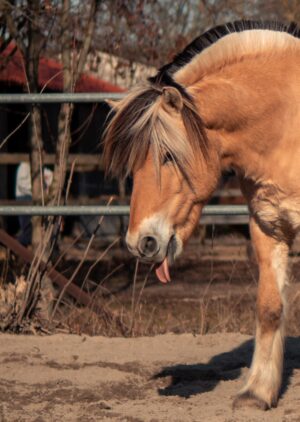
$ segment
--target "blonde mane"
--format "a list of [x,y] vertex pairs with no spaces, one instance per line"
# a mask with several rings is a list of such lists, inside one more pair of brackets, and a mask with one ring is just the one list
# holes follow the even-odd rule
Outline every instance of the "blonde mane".
[[168,112],[162,104],[162,98],[163,86],[147,84],[137,88],[121,101],[106,130],[104,141],[104,160],[107,172],[116,177],[125,177],[140,167],[144,163],[150,147],[158,175],[160,167],[167,155],[186,177],[190,166],[193,161],[195,152],[200,149],[205,158],[207,147],[207,139],[203,124],[191,98],[181,89],[183,105],[180,115]]
[[249,57],[261,55],[272,55],[284,52],[291,51],[298,55],[300,51],[300,40],[289,33],[263,29],[258,29],[254,30],[248,30],[241,32],[237,32],[226,35],[198,54],[188,63],[172,75],[176,82],[186,87],[194,84],[199,80],[206,76],[221,68]]

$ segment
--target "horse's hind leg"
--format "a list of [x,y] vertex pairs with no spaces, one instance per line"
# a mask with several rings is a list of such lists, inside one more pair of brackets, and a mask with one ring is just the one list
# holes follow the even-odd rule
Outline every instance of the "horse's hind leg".
[[265,409],[276,406],[281,385],[282,373],[283,357],[284,335],[283,331],[284,309],[284,288],[287,282],[288,274],[288,247],[287,243],[278,241],[264,234],[255,221],[251,219],[250,225],[252,240],[255,250],[259,267],[259,279],[257,303],[257,324],[255,344],[255,349],[247,383],[235,400],[234,407],[249,405]]

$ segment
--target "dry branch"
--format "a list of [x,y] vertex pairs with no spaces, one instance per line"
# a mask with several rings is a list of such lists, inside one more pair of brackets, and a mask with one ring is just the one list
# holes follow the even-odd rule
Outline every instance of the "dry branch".
[[[69,295],[76,299],[78,302],[87,306],[89,305],[91,300],[89,296],[73,283],[70,284],[68,279],[67,279],[61,274],[52,267],[47,268],[45,262],[40,262],[40,269],[44,271],[46,269],[48,275],[54,283],[58,286],[60,290],[64,289],[67,285],[66,291]],[[7,234],[4,230],[0,229],[0,242],[4,244],[8,248],[13,251],[16,255],[20,256],[24,261],[28,263],[32,263],[34,259],[34,255],[26,248],[23,246],[13,238]]]
[[[76,67],[73,59],[74,55],[72,49],[72,35],[73,31],[70,14],[70,0],[63,0],[61,20],[61,35],[63,73],[63,88],[64,92],[73,92],[77,81],[81,74],[89,51],[94,30],[98,1],[96,0],[91,0],[89,17],[84,32],[84,41],[83,46],[79,54],[79,61]],[[58,121],[58,137],[56,147],[56,157],[53,178],[53,182],[50,191],[49,202],[52,203],[60,204],[66,176],[68,159],[71,142],[71,122],[74,108],[73,104],[65,103],[61,105]]]

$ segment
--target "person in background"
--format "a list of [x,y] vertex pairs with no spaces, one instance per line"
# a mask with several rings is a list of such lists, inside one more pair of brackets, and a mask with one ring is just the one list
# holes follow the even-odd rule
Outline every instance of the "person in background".
[[[31,170],[29,162],[21,162],[17,168],[16,177],[16,182],[15,195],[17,201],[31,201],[32,199],[31,174]],[[20,243],[24,246],[27,246],[31,244],[32,231],[31,220],[31,216],[27,215],[23,215],[18,217],[20,228],[20,232],[17,238]],[[53,182],[53,172],[45,166],[43,170],[44,186],[46,193]]]

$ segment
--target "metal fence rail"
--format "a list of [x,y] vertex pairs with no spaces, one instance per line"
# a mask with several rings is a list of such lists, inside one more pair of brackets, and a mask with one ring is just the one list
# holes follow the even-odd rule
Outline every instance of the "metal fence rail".
[[[78,215],[91,216],[125,216],[129,215],[130,207],[121,205],[111,206],[90,206],[74,205],[72,206],[0,206],[0,215],[5,216],[33,215],[36,216],[74,216]],[[204,207],[202,215],[207,216],[246,216],[249,214],[247,206],[241,205],[209,205]]]
[[[18,206],[0,206],[0,216],[18,216],[23,215],[46,216],[74,216],[78,215],[91,216],[128,216],[130,210],[129,206],[123,206],[119,205],[113,206],[83,206],[79,205],[67,206]],[[71,103],[93,103],[102,102],[106,100],[118,100],[123,98],[127,94],[119,93],[52,93],[30,94],[12,94],[0,94],[0,104],[28,104]],[[223,216],[228,218],[237,216],[244,217],[249,215],[248,207],[245,205],[209,205],[204,207],[202,215],[207,217],[212,216],[218,217]]]
[[118,100],[124,97],[127,94],[117,93],[44,93],[40,94],[0,94],[0,104],[25,104],[40,103],[38,104],[47,103],[93,103],[102,102],[106,100]]

